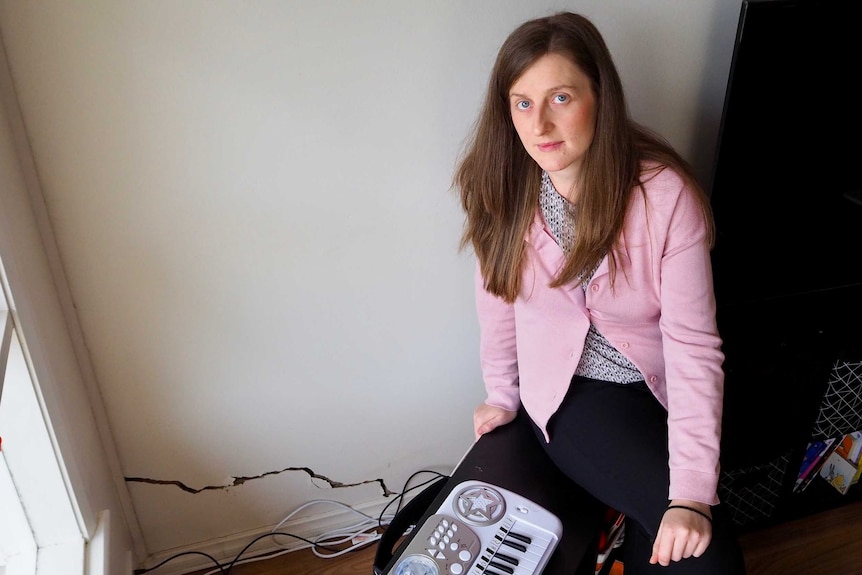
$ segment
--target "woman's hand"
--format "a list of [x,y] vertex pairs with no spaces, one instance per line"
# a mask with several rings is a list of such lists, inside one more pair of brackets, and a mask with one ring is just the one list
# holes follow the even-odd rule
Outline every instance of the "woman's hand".
[[473,418],[475,435],[477,441],[481,435],[489,432],[497,427],[510,423],[516,416],[517,412],[507,410],[497,407],[488,405],[483,403],[475,409]]
[[649,562],[653,564],[659,563],[663,566],[668,566],[671,561],[679,561],[685,558],[701,556],[706,550],[712,538],[712,533],[711,515],[710,507],[702,503],[686,500],[672,500],[670,506],[679,505],[693,508],[705,514],[707,518],[694,511],[683,508],[668,509],[663,515],[653,547],[653,552]]

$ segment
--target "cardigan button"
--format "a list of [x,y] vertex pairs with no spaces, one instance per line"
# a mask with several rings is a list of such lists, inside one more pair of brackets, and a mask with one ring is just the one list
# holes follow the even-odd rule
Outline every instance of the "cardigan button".
[[658,380],[658,376],[654,375],[650,377],[650,382],[653,383],[657,382]]

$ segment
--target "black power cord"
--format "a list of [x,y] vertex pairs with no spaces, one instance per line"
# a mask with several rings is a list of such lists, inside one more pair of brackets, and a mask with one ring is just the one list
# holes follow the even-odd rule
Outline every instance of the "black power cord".
[[[341,550],[320,544],[297,535],[285,532],[274,531],[257,536],[244,547],[234,558],[230,563],[226,564],[219,563],[215,558],[206,553],[198,551],[191,551],[181,552],[165,559],[152,567],[133,570],[133,575],[143,575],[156,570],[168,563],[183,556],[194,555],[200,555],[210,560],[218,569],[221,575],[229,575],[234,566],[248,550],[258,541],[268,537],[279,536],[288,536],[306,543],[315,548],[337,553]],[[395,513],[399,512],[405,495],[414,490],[425,486],[445,475],[436,471],[422,470],[413,473],[407,480],[401,493],[386,505],[378,516],[378,526],[382,528],[386,525],[383,519],[386,511],[393,503],[398,502]],[[414,478],[424,473],[432,473],[435,477],[410,488],[406,488]],[[270,555],[260,555],[254,559],[265,559]],[[354,550],[364,547],[366,545],[359,545]],[[272,555],[281,554],[280,552]]]

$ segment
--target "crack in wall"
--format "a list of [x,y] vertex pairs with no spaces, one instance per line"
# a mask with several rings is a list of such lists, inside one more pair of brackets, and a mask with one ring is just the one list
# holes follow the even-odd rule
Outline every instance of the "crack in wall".
[[292,471],[301,471],[307,473],[312,480],[321,480],[327,483],[330,488],[345,488],[374,483],[379,484],[385,497],[397,495],[388,489],[383,479],[376,479],[347,484],[333,480],[325,476],[316,473],[308,467],[289,467],[278,471],[270,471],[254,476],[234,476],[231,483],[227,485],[213,485],[195,489],[178,480],[165,480],[137,477],[124,477],[125,481],[158,485],[173,485],[188,493],[195,494],[210,490],[224,490],[241,485],[249,481]]

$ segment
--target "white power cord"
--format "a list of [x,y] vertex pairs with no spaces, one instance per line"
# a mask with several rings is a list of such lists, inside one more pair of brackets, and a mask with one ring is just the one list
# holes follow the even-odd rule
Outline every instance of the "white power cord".
[[[299,506],[280,521],[270,532],[276,545],[282,547],[282,551],[235,560],[231,566],[267,560],[295,551],[310,548],[317,557],[326,559],[336,557],[350,552],[381,539],[383,534],[377,529],[389,525],[396,514],[382,514],[376,518],[368,515],[338,501],[318,499],[309,501]],[[338,506],[360,516],[362,520],[353,525],[323,533],[310,542],[303,538],[295,537],[279,532],[280,528],[300,511],[314,505],[325,504]],[[289,537],[305,542],[296,546],[286,547],[277,541],[277,537]],[[340,550],[332,550],[325,553],[319,551],[319,547],[329,547],[350,542],[350,546]],[[402,497],[409,491],[428,484],[431,480],[409,489],[405,486],[404,492],[397,497]],[[216,568],[204,574],[211,575],[223,572],[222,568]],[[426,473],[421,471],[413,474],[407,483],[420,473]],[[437,472],[431,472],[439,477],[443,476]],[[410,532],[412,528],[407,530],[405,534]]]
[[[379,519],[368,515],[338,501],[318,499],[309,501],[298,507],[280,521],[271,531],[274,543],[284,550],[234,561],[233,566],[271,559],[292,552],[310,548],[316,556],[325,559],[337,557],[369,544],[380,539],[383,535],[376,529],[389,525],[395,514],[382,515]],[[311,506],[325,504],[338,506],[362,517],[361,521],[352,525],[322,533],[312,541],[288,547],[278,542],[278,537],[289,537],[279,533],[281,527],[299,512]],[[318,547],[340,545],[349,542],[350,546],[338,551],[321,552]],[[214,575],[222,572],[219,568],[209,571],[204,575]]]
[[[340,502],[331,500],[312,500],[300,506],[287,516],[272,529],[273,536],[277,545],[281,546],[276,539],[281,526],[302,510],[315,504],[328,504],[337,506],[347,510],[363,518],[359,523],[326,532],[318,536],[313,542],[297,547],[291,547],[292,550],[307,548],[311,547],[315,555],[322,558],[333,558],[352,551],[369,543],[381,539],[382,533],[378,532],[378,528],[389,524],[395,515],[382,515],[379,519],[368,515]],[[328,546],[339,545],[350,542],[350,546],[338,551],[321,552],[317,546]]]

